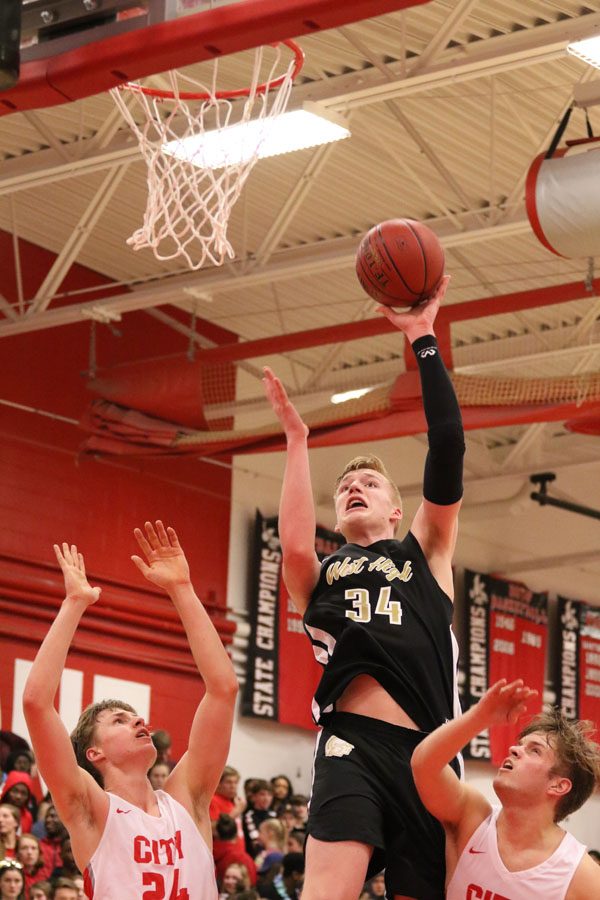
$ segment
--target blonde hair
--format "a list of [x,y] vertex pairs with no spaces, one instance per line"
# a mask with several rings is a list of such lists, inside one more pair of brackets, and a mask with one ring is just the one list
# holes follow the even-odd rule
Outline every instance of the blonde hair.
[[102,775],[94,765],[87,759],[86,752],[94,742],[95,730],[99,714],[104,711],[121,709],[137,716],[136,710],[127,703],[112,699],[108,699],[89,705],[81,714],[77,724],[70,737],[78,765],[90,773],[100,786],[104,787]]
[[[402,501],[399,489],[396,484],[392,479],[381,459],[374,455],[365,455],[355,457],[348,462],[341,473],[336,479],[334,487],[334,499],[337,497],[338,489],[341,482],[346,475],[350,472],[366,469],[375,471],[384,477],[390,488],[391,497],[394,503],[402,512]],[[395,535],[401,522],[398,521],[395,526],[394,531]]]
[[[4,807],[9,810],[16,824],[15,831],[17,831],[20,826],[21,820],[21,811],[15,806],[7,802],[1,802],[0,807]],[[0,860],[5,859],[7,846],[1,836],[0,838]]]
[[569,720],[558,708],[551,707],[534,718],[526,728],[521,731],[519,739],[534,733],[541,733],[546,735],[558,761],[550,773],[568,778],[572,785],[571,790],[557,802],[553,821],[558,822],[581,807],[600,783],[600,746],[593,738],[595,726],[592,722],[586,721]]
[[224,878],[229,869],[233,867],[237,868],[240,873],[240,877],[237,882],[244,884],[244,890],[249,890],[251,886],[249,871],[246,865],[240,862],[232,861],[227,866],[223,874],[222,878]]
[[285,826],[278,818],[271,818],[263,821],[259,827],[270,833],[272,839],[277,845],[280,850],[284,849],[286,834]]

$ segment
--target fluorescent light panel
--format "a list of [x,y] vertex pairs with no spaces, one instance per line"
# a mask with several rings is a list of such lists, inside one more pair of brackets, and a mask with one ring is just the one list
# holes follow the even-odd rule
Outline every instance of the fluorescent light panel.
[[331,395],[330,402],[336,404],[346,402],[353,399],[357,399],[363,396],[373,390],[373,387],[365,387],[367,388],[356,389],[338,393]]
[[351,134],[346,127],[330,118],[304,108],[277,116],[267,123],[262,120],[255,120],[169,142],[162,147],[163,152],[202,168],[218,169],[227,166],[242,164],[252,158],[259,143],[258,158],[266,158],[285,153],[317,146],[346,138]]
[[581,59],[590,65],[600,69],[600,34],[583,40],[571,43],[567,47],[567,51],[573,55]]

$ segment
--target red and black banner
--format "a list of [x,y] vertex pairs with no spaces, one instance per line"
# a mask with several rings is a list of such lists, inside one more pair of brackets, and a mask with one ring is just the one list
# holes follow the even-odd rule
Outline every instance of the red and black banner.
[[[465,575],[465,590],[467,633],[464,656],[465,684],[463,703],[465,709],[475,704],[492,684],[502,678],[512,681],[520,677],[530,687],[538,691],[537,698],[529,704],[527,718],[542,710],[548,628],[547,593],[535,593],[522,584],[466,570]],[[520,721],[514,725],[496,726],[477,735],[465,749],[465,759],[489,760],[499,765],[524,723]]]
[[[311,643],[304,631],[302,618],[292,604],[282,579],[282,554],[278,533],[278,517],[263,517],[257,510],[255,530],[250,603],[250,629],[246,679],[242,701],[242,715],[267,719],[314,730],[311,714],[311,701],[322,671],[314,658]],[[344,543],[343,536],[317,526],[315,542],[316,551],[320,559],[332,552]]]
[[592,607],[581,601],[558,597],[559,622],[558,631],[558,675],[556,679],[557,691],[557,705],[568,719],[589,719],[600,729],[600,609]]

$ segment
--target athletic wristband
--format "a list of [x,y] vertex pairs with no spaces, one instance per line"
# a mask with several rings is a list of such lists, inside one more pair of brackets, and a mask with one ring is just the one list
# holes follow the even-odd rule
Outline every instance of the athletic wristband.
[[449,505],[458,501],[463,494],[462,478],[465,447],[461,413],[452,382],[440,354],[435,335],[423,335],[412,344],[420,374],[424,410],[428,426],[428,438],[429,450],[425,465],[423,493],[428,501],[441,505]]
[[416,339],[412,344],[412,348],[418,361],[425,360],[430,356],[435,356],[438,351],[438,346],[436,337],[432,334],[427,334]]

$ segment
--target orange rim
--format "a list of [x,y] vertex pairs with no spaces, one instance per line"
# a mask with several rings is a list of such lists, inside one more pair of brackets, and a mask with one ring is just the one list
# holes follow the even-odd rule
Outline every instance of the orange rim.
[[[149,88],[135,82],[126,82],[118,88],[136,92],[159,99],[208,100],[212,98],[221,99],[231,99],[250,95],[252,89],[250,87],[227,91],[219,91],[212,94],[205,92],[181,92],[176,95],[173,91]],[[271,46],[279,46],[279,43],[291,50],[295,59],[291,78],[293,82],[303,68],[305,57],[304,50],[294,41],[290,39],[276,43]],[[288,76],[285,72],[275,80],[258,85],[254,91],[258,94],[264,93],[283,84]]]

